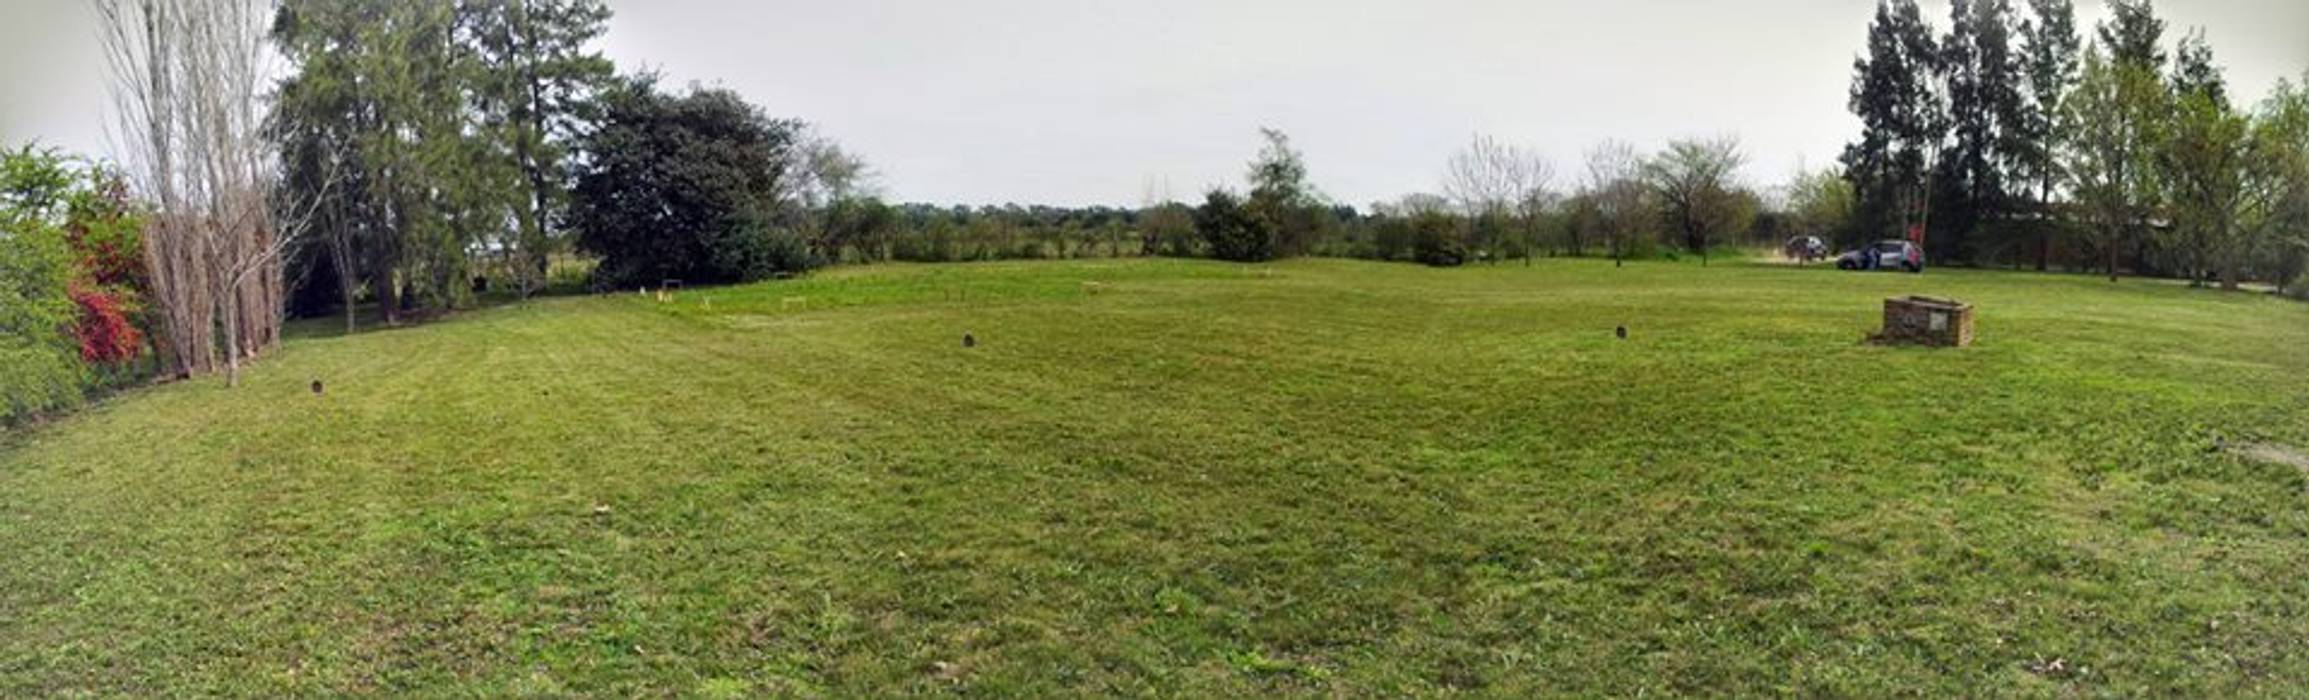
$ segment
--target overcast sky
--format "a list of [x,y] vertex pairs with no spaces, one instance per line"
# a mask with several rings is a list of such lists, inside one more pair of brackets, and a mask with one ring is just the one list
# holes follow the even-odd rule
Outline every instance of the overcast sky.
[[[617,14],[603,48],[625,69],[655,68],[672,81],[732,87],[773,114],[810,120],[876,165],[884,192],[893,199],[947,203],[1137,204],[1151,187],[1188,200],[1208,184],[1238,184],[1262,125],[1285,129],[1306,154],[1314,183],[1338,200],[1359,205],[1413,191],[1434,191],[1447,156],[1479,131],[1541,150],[1568,179],[1587,146],[1614,137],[1650,149],[1671,138],[1729,133],[1741,136],[1752,156],[1749,179],[1776,183],[1799,164],[1826,165],[1858,128],[1845,109],[1851,62],[1863,44],[1874,0],[819,0],[808,2],[716,0],[612,0]],[[106,153],[103,73],[85,0],[0,0],[0,141],[36,140],[80,152]],[[2299,76],[2309,65],[2309,0],[2161,0],[2158,11],[2178,30],[2203,26],[2239,95],[2256,101],[2279,76]],[[2086,27],[2104,14],[2095,0],[2078,0]],[[1944,29],[1945,3],[1925,4]]]

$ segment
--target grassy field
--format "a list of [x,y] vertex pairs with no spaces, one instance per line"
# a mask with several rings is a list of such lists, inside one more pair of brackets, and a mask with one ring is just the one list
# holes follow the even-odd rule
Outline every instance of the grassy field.
[[[2300,696],[2309,681],[2309,474],[2219,445],[2309,446],[2309,306],[2148,282],[1947,270],[1919,276],[1718,264],[1559,262],[1451,270],[1321,260],[1251,268],[1179,260],[847,268],[797,282],[685,293],[668,305],[629,295],[537,301],[408,329],[332,337],[318,323],[231,391],[209,382],[146,390],[0,442],[0,696],[417,693],[728,697],[954,691],[977,695],[1551,694]],[[1862,346],[1887,294],[1951,294],[1981,306],[1980,344],[1958,352]]]

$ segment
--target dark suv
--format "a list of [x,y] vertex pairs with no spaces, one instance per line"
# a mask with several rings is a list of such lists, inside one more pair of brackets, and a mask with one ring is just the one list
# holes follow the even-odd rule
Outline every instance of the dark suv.
[[1923,273],[1926,264],[1924,253],[1920,247],[1908,241],[1887,240],[1866,248],[1845,253],[1836,261],[1837,268],[1843,270],[1898,270],[1913,273]]

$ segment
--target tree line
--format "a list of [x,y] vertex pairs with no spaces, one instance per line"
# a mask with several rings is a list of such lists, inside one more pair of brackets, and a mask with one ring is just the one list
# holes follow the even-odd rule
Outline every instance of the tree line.
[[1552,162],[1528,149],[1481,135],[1448,159],[1437,193],[1415,193],[1359,207],[1327,197],[1312,182],[1306,155],[1279,129],[1260,129],[1263,146],[1246,166],[1243,189],[1214,186],[1195,204],[1149,195],[1138,208],[1021,206],[979,207],[884,203],[870,196],[834,203],[824,247],[839,262],[940,261],[1107,256],[1203,257],[1248,262],[1299,256],[1347,257],[1445,266],[1536,257],[1605,255],[1618,259],[1707,254],[1724,244],[1755,244],[1797,230],[1799,218],[1780,209],[1768,193],[1745,182],[1740,173],[1748,158],[1733,136],[1675,140],[1657,154],[1644,154],[1625,142],[1610,142],[1589,152],[1584,174],[1572,183],[1558,183]]
[[2301,275],[2309,245],[2309,98],[2299,84],[2283,80],[2255,106],[2243,106],[2232,94],[2203,31],[2187,32],[2168,45],[2168,27],[2148,0],[2110,0],[2109,19],[2082,37],[2071,0],[2027,0],[2025,13],[2008,0],[1953,0],[1947,32],[1936,31],[1913,0],[1883,0],[1869,28],[1866,54],[1856,61],[1849,107],[1864,125],[1841,159],[1855,209],[1844,238],[1915,236],[1940,260],[2102,270],[2114,280],[2121,272],[2178,277],[2233,289],[2249,278],[2285,285]]

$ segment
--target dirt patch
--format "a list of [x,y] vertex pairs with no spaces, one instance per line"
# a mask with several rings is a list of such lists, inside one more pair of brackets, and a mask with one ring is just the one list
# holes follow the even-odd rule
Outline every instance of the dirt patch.
[[2309,473],[2309,455],[2295,449],[2280,445],[2261,443],[2242,445],[2235,449],[2237,453],[2249,459],[2270,464],[2291,466]]

